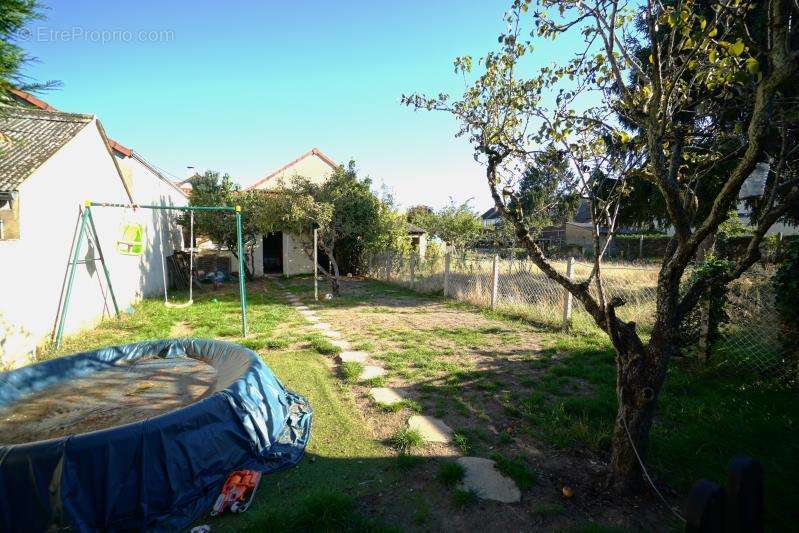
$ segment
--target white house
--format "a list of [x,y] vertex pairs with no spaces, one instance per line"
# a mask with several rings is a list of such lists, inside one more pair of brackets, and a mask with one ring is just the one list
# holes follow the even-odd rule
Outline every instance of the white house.
[[[42,109],[38,106],[30,108],[0,108],[0,218],[3,227],[0,249],[0,366],[9,367],[24,364],[40,343],[48,339],[54,327],[72,242],[79,214],[85,201],[172,205],[186,205],[186,197],[134,152],[123,153],[121,145],[113,149],[99,120],[93,116]],[[139,209],[93,208],[95,223],[119,306],[124,311],[143,296],[157,295],[162,292],[161,258],[181,245],[180,232],[173,215],[166,212]],[[74,332],[113,312],[106,284],[98,264],[88,261],[78,266],[65,331]],[[121,255],[115,248],[126,222],[143,223],[146,238],[145,253],[139,256]],[[84,242],[80,257],[87,260],[98,253]]]
[[[287,276],[304,273],[311,273],[313,269],[313,262],[303,250],[296,235],[277,231],[261,237],[255,250],[254,275],[262,275],[270,273],[281,273]],[[299,176],[306,178],[315,183],[321,183],[331,175],[339,165],[316,147],[259,180],[246,187],[245,190],[268,190],[290,185],[293,178]]]

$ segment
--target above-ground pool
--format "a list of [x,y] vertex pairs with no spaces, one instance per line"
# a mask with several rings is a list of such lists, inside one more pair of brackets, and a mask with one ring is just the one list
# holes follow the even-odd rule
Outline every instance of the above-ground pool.
[[214,501],[229,473],[239,468],[270,472],[296,464],[301,458],[310,435],[311,409],[306,399],[287,390],[255,353],[237,344],[217,341],[183,339],[145,342],[76,354],[0,374],[0,531],[38,531],[63,528],[79,530],[175,529],[186,525],[203,514]]

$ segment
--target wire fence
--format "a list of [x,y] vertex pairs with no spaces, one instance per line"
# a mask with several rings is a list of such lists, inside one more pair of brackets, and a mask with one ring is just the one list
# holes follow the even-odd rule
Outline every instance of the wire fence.
[[[387,251],[372,255],[368,262],[368,273],[372,278],[400,285],[422,293],[440,294],[481,307],[489,307],[550,328],[567,328],[576,333],[598,333],[598,327],[579,301],[572,299],[562,287],[548,277],[529,259],[504,258],[488,255],[432,254],[422,260],[415,254]],[[731,284],[725,311],[729,318],[720,328],[719,337],[706,347],[702,346],[701,358],[704,364],[738,372],[754,373],[787,382],[795,380],[799,371],[795,355],[789,354],[782,342],[779,313],[775,310],[769,272],[755,271]],[[659,266],[605,262],[602,269],[607,298],[620,297],[627,303],[617,309],[617,315],[627,321],[635,321],[641,334],[647,335],[653,326],[656,304],[656,290]],[[552,262],[556,270],[577,280],[586,278],[592,269],[592,263],[564,260]],[[698,354],[702,339],[694,339],[686,352]]]

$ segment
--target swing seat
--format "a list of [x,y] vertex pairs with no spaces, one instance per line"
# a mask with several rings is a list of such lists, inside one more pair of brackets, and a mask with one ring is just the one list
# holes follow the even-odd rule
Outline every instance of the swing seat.
[[193,299],[191,299],[186,302],[180,303],[174,303],[166,301],[164,303],[165,307],[170,308],[180,309],[189,307],[189,306],[193,305]]
[[134,223],[126,223],[123,229],[122,238],[116,242],[116,248],[119,253],[123,255],[138,256],[142,255],[144,246],[143,243],[143,239],[144,229],[142,224]]

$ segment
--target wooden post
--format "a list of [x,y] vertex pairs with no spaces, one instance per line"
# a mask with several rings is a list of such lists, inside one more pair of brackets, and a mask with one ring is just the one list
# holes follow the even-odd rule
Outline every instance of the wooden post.
[[391,250],[387,250],[386,253],[386,274],[385,279],[388,280],[391,278],[392,254]]
[[499,269],[498,271],[499,260],[499,256],[495,252],[493,259],[492,283],[491,296],[491,309],[494,310],[496,309],[498,291]]
[[314,300],[318,302],[318,245],[317,241],[318,237],[318,229],[315,228],[313,231],[313,258],[314,288]]
[[448,296],[449,290],[450,266],[451,256],[451,252],[447,246],[445,253],[444,270],[443,293],[445,297]]
[[412,289],[415,284],[415,277],[416,255],[412,250],[409,257],[410,267],[410,283]]
[[[572,304],[573,297],[569,291],[566,291],[563,312],[563,330],[569,330],[571,324]],[[567,271],[566,275],[569,280],[572,280],[573,273],[574,257],[570,256],[567,262]]]

